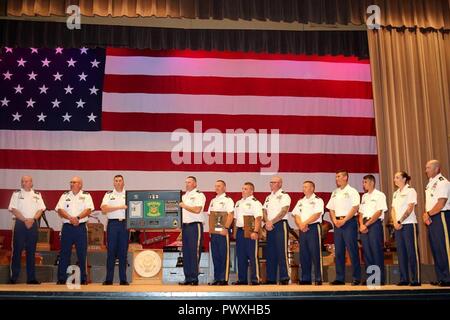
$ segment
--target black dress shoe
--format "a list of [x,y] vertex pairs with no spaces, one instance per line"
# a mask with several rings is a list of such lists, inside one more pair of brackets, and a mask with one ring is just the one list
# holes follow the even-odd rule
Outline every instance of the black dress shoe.
[[431,284],[429,285],[436,286],[440,286],[442,282],[440,281],[433,281],[429,283]]
[[278,283],[275,281],[267,281],[262,284],[264,285],[275,285]]
[[129,286],[129,283],[126,281],[120,281],[120,285],[125,286]]
[[416,287],[421,286],[421,283],[419,282],[412,282],[411,281],[410,286]]
[[34,285],[38,285],[42,283],[40,282],[35,279],[33,280],[27,281],[27,284]]
[[18,283],[16,282],[18,281],[10,279],[8,282],[8,284],[12,284],[11,285]]
[[88,283],[85,279],[85,281],[81,281],[80,284],[83,285],[88,285]]
[[196,281],[191,281],[189,285],[194,286],[198,286],[199,283],[197,279]]
[[182,281],[184,282],[180,282],[177,284],[185,286],[186,285],[191,285],[192,281]]
[[301,285],[310,285],[313,283],[310,281],[299,281],[298,284]]
[[406,281],[402,281],[396,284],[398,286],[409,286],[410,284],[410,283]]
[[285,280],[280,280],[280,285],[289,285],[289,281],[291,280],[287,279],[283,279]]
[[330,285],[345,285],[345,282],[337,280],[336,280],[332,282],[331,281]]
[[442,281],[439,283],[439,287],[450,287],[450,282],[446,282]]
[[252,281],[251,284],[251,285],[255,286],[256,285],[260,285],[260,282],[256,281]]
[[220,281],[219,280],[218,285],[223,286],[227,286],[228,285],[228,281]]
[[108,286],[113,285],[113,282],[111,281],[104,281],[102,284],[106,286]]
[[59,285],[66,285],[66,281],[60,280],[58,280],[56,284]]
[[322,285],[322,281],[317,281],[316,280],[315,285],[319,286]]
[[215,281],[208,283],[208,285],[215,286],[220,284],[220,281]]
[[361,284],[361,281],[359,280],[353,280],[351,284],[353,286],[357,286]]
[[248,283],[243,281],[235,281],[237,282],[233,282],[232,285],[248,285]]

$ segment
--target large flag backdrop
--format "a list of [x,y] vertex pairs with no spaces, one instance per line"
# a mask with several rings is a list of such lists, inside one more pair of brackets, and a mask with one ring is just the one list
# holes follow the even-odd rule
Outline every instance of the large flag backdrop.
[[[69,179],[76,174],[83,178],[85,190],[91,192],[98,210],[104,192],[112,188],[112,179],[115,174],[124,175],[127,189],[183,189],[186,175],[196,175],[200,189],[206,193],[208,203],[214,195],[214,182],[218,179],[226,180],[228,193],[235,201],[239,199],[242,183],[249,180],[256,185],[256,197],[262,202],[269,191],[269,176],[260,170],[269,166],[263,157],[256,157],[256,163],[250,163],[253,143],[230,151],[224,143],[216,144],[212,154],[217,160],[213,163],[201,157],[201,151],[211,150],[211,142],[201,138],[198,131],[212,130],[225,141],[231,134],[226,130],[254,130],[255,137],[263,136],[262,130],[279,130],[278,143],[279,158],[278,173],[284,180],[283,189],[291,194],[293,206],[300,196],[301,183],[305,180],[315,180],[317,193],[327,201],[335,185],[335,170],[344,168],[350,172],[350,183],[362,192],[361,181],[364,174],[373,173],[378,179],[378,165],[370,67],[369,61],[355,57],[204,51],[161,51],[126,49],[47,48],[2,48],[0,54],[0,229],[11,229],[11,215],[6,209],[12,192],[20,186],[20,177],[25,174],[33,176],[36,190],[41,191],[48,209],[53,209],[61,193],[69,189]],[[173,131],[189,132],[193,143],[184,144],[184,154],[192,163],[175,163],[173,150],[181,143],[173,139]],[[53,228],[59,230],[59,221],[54,213],[48,215]],[[245,163],[236,163],[239,155],[246,153]]]

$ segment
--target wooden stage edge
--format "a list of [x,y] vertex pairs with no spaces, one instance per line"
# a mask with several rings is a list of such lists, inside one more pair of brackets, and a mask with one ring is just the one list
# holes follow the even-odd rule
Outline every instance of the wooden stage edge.
[[284,300],[288,299],[303,300],[385,300],[389,299],[406,300],[450,300],[450,288],[442,288],[425,284],[420,287],[400,287],[393,285],[383,286],[379,289],[370,289],[365,286],[354,287],[349,285],[341,286],[324,285],[320,286],[301,286],[293,284],[286,286],[273,285],[249,286],[211,286],[203,285],[192,287],[173,285],[139,285],[121,286],[117,285],[109,286],[104,286],[100,284],[90,284],[79,289],[70,289],[64,286],[48,283],[38,285],[27,285],[23,284],[9,285],[0,285],[0,299],[51,300],[147,300],[228,300]]

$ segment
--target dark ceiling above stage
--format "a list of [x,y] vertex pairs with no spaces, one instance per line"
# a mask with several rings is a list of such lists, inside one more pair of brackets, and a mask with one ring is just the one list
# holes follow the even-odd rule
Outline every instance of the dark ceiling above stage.
[[69,47],[94,46],[104,47],[108,46],[133,48],[166,49],[219,50],[283,53],[356,56],[362,58],[369,58],[368,50],[367,33],[363,31],[310,31],[306,32],[263,30],[194,30],[134,27],[124,26],[84,25],[81,30],[68,30],[65,23],[51,22],[40,22],[9,20],[0,20],[0,46],[41,47],[55,47],[60,46]]

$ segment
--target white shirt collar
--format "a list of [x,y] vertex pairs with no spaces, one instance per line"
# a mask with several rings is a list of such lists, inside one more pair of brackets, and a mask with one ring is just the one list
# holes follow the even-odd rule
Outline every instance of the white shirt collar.
[[314,199],[316,196],[314,192],[309,198],[305,196],[304,199],[311,200],[309,199]]
[[122,190],[122,192],[117,191],[114,187],[113,193],[118,194],[124,194],[125,193],[125,189]]
[[275,192],[272,192],[272,195],[279,195],[283,193],[283,190],[280,188],[277,192],[273,193]]
[[219,195],[216,195],[215,199],[216,198],[221,198],[226,197],[226,193],[223,193]]

